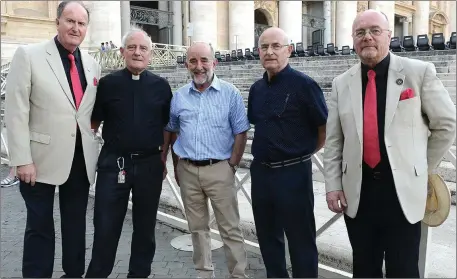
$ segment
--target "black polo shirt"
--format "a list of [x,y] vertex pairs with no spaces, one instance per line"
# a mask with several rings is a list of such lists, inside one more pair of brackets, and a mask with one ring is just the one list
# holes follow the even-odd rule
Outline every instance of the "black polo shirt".
[[255,124],[255,132],[252,147],[252,152],[254,159],[264,162],[276,162],[291,159],[312,153],[317,149],[318,127],[326,124],[328,111],[322,90],[314,80],[305,74],[293,69],[288,65],[269,81],[267,73],[264,73],[263,77],[251,86],[248,99],[248,118],[251,124]]
[[[375,80],[376,84],[377,109],[378,131],[380,150],[381,158],[381,162],[372,170],[364,161],[363,166],[363,172],[370,176],[372,171],[385,171],[390,172],[390,166],[387,154],[384,137],[385,123],[386,95],[388,75],[388,71],[390,63],[390,53],[385,58],[372,69],[376,74]],[[366,88],[368,81],[368,74],[367,74],[370,69],[368,66],[362,63],[361,70],[362,68],[362,105],[364,109]]]
[[139,80],[133,80],[132,75],[129,70],[125,69],[109,74],[101,78],[98,85],[96,99],[92,116],[92,121],[104,121],[102,134],[104,141],[104,148],[117,152],[145,152],[156,149],[164,143],[163,136],[163,131],[169,120],[170,107],[172,96],[172,92],[168,81],[146,70],[141,73]]

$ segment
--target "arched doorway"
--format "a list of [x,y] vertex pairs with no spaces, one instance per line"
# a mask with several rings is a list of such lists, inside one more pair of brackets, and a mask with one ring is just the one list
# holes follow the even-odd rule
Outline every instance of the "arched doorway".
[[255,38],[254,40],[254,44],[257,48],[258,44],[258,40],[263,31],[268,28],[272,26],[272,19],[268,12],[264,10],[259,8],[254,11],[255,13],[254,17],[255,25],[255,30],[254,34]]

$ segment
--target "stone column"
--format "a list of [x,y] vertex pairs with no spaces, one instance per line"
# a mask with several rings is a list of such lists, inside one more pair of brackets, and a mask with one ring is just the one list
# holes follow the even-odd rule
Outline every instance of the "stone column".
[[408,36],[409,34],[409,22],[410,22],[409,18],[405,17],[404,17],[400,19],[400,22],[402,22],[402,33],[403,33],[402,35],[403,37],[399,39],[402,41],[404,36]]
[[374,9],[383,12],[387,16],[389,23],[389,28],[392,32],[392,37],[396,35],[394,35],[395,23],[395,1],[369,1],[369,9]]
[[230,50],[230,46],[229,19],[229,1],[217,1],[217,22],[218,38],[217,36],[218,48],[220,50]]
[[449,3],[448,1],[448,6],[447,11],[448,17],[450,20],[448,30],[449,28],[449,31],[447,35],[446,40],[449,40],[450,37],[452,32],[456,32],[457,30],[457,23],[456,18],[457,20],[456,9],[456,1],[450,1]]
[[190,22],[189,16],[189,1],[182,1],[181,4],[183,5],[181,5],[183,16],[183,31],[182,29],[183,35],[183,45],[189,45],[190,41],[188,36],[189,36],[187,31],[189,22]]
[[302,42],[302,1],[284,1],[280,0],[279,3],[279,28],[283,29],[286,33],[288,35],[289,43],[293,43]]
[[414,1],[414,5],[416,9],[416,10],[413,15],[413,37],[415,42],[417,42],[417,35],[427,34],[428,36],[429,30],[429,20],[430,2],[428,1]]
[[120,46],[121,44],[121,22],[120,18],[121,12],[121,6],[118,1],[91,1],[88,7],[91,13],[90,18],[89,30],[90,38],[85,38],[90,40],[89,47],[99,49],[102,42],[108,42],[111,40],[115,45]]
[[211,43],[214,48],[217,48],[217,1],[190,1],[190,22],[192,25],[193,32],[191,42],[199,41],[204,42]]
[[158,9],[162,11],[168,11],[168,1],[158,1]]
[[172,2],[173,16],[173,41],[172,41],[174,45],[183,45],[182,34],[183,36],[182,7],[181,1],[174,1]]
[[120,1],[120,5],[121,13],[120,12],[121,20],[121,36],[124,36],[130,28],[131,23],[130,14],[130,1]]
[[[302,40],[303,48],[305,49],[307,48],[308,36],[308,27],[302,25]],[[303,2],[302,7],[302,14],[307,14],[308,5],[307,2]]]
[[324,1],[323,4],[323,12],[325,20],[324,25],[325,30],[324,31],[324,47],[326,47],[328,43],[331,43],[332,41],[331,37],[332,33],[331,34],[332,28],[332,20],[331,22],[332,15],[332,11],[331,7],[332,5],[331,1]]
[[336,30],[336,46],[338,46],[338,49],[341,50],[343,46],[347,45],[351,48],[353,47],[352,30],[352,25],[355,18],[357,14],[357,1],[338,1],[336,11],[336,23],[337,21]]
[[[252,49],[254,46],[254,5],[254,1],[229,1],[229,49],[232,50],[238,49],[242,49],[244,54],[244,49],[248,48]],[[301,8],[301,1],[300,6]]]

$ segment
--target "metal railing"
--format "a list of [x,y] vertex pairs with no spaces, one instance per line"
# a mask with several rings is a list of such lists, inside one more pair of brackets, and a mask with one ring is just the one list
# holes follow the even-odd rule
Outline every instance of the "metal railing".
[[[431,229],[422,223],[422,232],[420,246],[420,266],[421,278],[425,278],[427,274],[427,257],[429,252],[428,243],[431,239]],[[97,51],[92,53],[94,57],[98,57],[100,64],[104,63],[102,68],[119,68],[121,60],[117,49],[112,51],[104,52]],[[170,225],[176,227],[185,231],[189,231],[186,219],[171,215],[159,210],[157,215],[157,219]],[[325,278],[348,277],[353,277],[349,272],[342,271],[319,263],[319,274]],[[238,170],[235,176],[235,181],[237,192],[241,191],[252,207],[252,202],[250,196],[244,186],[250,177],[250,171],[242,177]],[[185,216],[184,206],[177,186],[168,174],[166,177],[168,183],[183,215]],[[335,214],[317,230],[317,237],[325,231],[340,218],[343,214]],[[5,150],[5,155],[2,151],[1,161],[8,163],[8,150],[7,143],[4,137],[4,129],[2,129],[1,138],[1,142]],[[247,250],[260,255],[259,244],[253,241],[245,240]],[[2,67],[2,97],[4,93],[4,87],[6,83],[6,77],[9,68],[9,64]],[[316,153],[312,158],[312,162],[318,167],[320,172],[324,172],[323,164]],[[449,149],[444,158],[452,163],[455,170],[456,166],[456,157]],[[221,240],[219,230],[211,229],[211,238]],[[101,139],[101,135],[103,127],[102,125],[97,136]],[[96,186],[95,184],[90,187],[93,195]],[[161,49],[169,51],[173,48],[169,46]],[[174,48],[173,53],[183,53]],[[214,221],[214,215],[209,219]],[[288,263],[290,265],[289,257],[287,257]],[[165,57],[172,57],[170,55]]]
[[[152,52],[150,61],[148,65],[153,67],[168,66],[173,66],[177,65],[177,56],[184,56],[187,50],[188,46],[174,45],[169,45],[165,44],[153,43],[152,46]],[[121,54],[119,48],[106,51],[97,50],[95,51],[89,51],[89,54],[93,56],[95,60],[99,63],[102,69],[118,69],[124,67],[124,59]]]

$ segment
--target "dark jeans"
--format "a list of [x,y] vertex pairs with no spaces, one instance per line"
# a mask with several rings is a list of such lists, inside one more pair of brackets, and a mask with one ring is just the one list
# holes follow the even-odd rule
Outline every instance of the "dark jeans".
[[405,217],[399,203],[392,176],[389,174],[377,179],[363,177],[361,197],[357,215],[354,219],[344,215],[349,238],[353,251],[353,278],[383,278],[382,267],[385,258],[386,277],[391,278],[419,278],[418,259],[419,261],[419,247],[421,232],[421,227],[420,222],[414,224],[410,224]]
[[105,154],[99,158],[99,169],[96,186],[94,217],[94,240],[92,254],[92,258],[85,278],[106,278],[111,274],[114,264],[119,240],[128,205],[130,192],[132,189],[132,213],[133,229],[128,277],[147,278],[151,272],[151,266],[155,252],[156,245],[155,240],[155,229],[157,213],[162,186],[162,177],[164,169],[160,154],[152,155],[146,158],[132,160],[128,157],[124,157],[126,174],[125,183],[118,183],[117,154]]
[[251,164],[251,191],[253,212],[260,249],[266,269],[268,278],[289,278],[286,267],[284,237],[284,231],[288,241],[293,277],[308,278],[316,278],[318,274],[318,256],[316,244],[316,230],[314,214],[314,199],[312,179],[311,161],[304,162],[289,166],[278,168],[269,168],[255,161]]
[[[27,217],[24,242],[22,274],[24,278],[50,278],[53,273],[55,250],[55,234],[53,212],[56,186],[37,182],[34,186],[21,181],[20,188],[27,210]],[[87,175],[83,152],[81,147],[76,147],[71,170],[68,180],[63,185],[59,186],[59,202],[61,218],[62,252],[62,266],[66,276],[74,278],[80,277],[84,274],[86,245],[85,246],[86,216],[89,188],[90,187]]]

